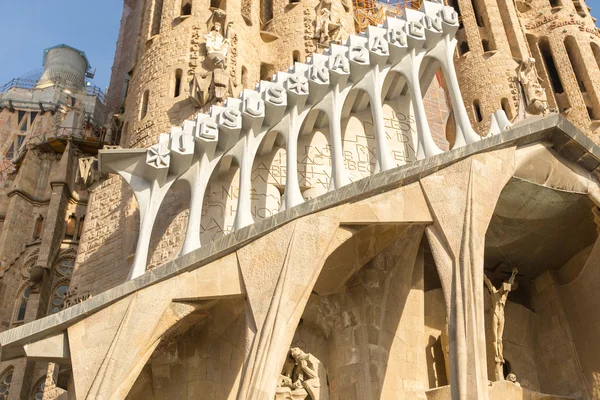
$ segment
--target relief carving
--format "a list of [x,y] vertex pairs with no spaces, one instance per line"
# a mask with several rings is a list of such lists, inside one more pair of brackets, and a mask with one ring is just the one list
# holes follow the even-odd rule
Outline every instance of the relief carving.
[[548,102],[546,93],[540,82],[538,75],[535,68],[535,58],[529,58],[529,60],[523,62],[519,68],[518,73],[518,77],[524,92],[526,104],[526,111],[531,114],[548,114]]
[[503,367],[505,360],[503,356],[503,346],[502,339],[505,322],[505,307],[508,295],[512,291],[516,289],[515,278],[518,272],[517,268],[513,268],[511,276],[507,282],[504,282],[500,288],[496,289],[484,273],[484,281],[491,296],[493,307],[493,322],[492,329],[494,342],[495,356],[494,360],[496,364],[495,372],[497,381],[504,380]]
[[302,400],[306,399],[317,400],[329,400],[329,389],[327,383],[327,374],[324,366],[316,357],[309,353],[306,353],[297,347],[292,347],[289,353],[279,378],[275,399],[278,400]]

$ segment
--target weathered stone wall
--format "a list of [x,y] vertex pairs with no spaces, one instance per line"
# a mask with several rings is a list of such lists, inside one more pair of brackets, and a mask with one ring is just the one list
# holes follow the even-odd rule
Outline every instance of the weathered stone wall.
[[600,384],[598,380],[598,366],[600,350],[596,344],[600,328],[598,308],[600,307],[600,300],[597,295],[600,282],[600,274],[596,266],[600,264],[600,241],[597,240],[595,245],[583,251],[572,259],[564,268],[572,264],[575,268],[576,274],[567,279],[559,289],[561,302],[564,308],[572,336],[573,343],[576,349],[582,371],[594,399],[600,397]]
[[[522,93],[517,77],[517,70],[521,61],[531,57],[536,58],[536,68],[546,92],[550,108],[558,110],[579,128],[599,143],[600,90],[600,35],[584,1],[558,1],[540,0],[509,2],[497,2],[493,0],[452,0],[448,2],[460,11],[463,26],[456,35],[459,43],[455,63],[464,101],[475,129],[484,136],[488,132],[490,116],[495,110],[504,109],[510,119],[524,117]],[[550,78],[551,72],[544,58],[553,57],[562,91],[554,91]],[[542,53],[538,44],[543,38],[548,38],[550,51]],[[566,37],[572,37],[572,43],[565,45]],[[479,103],[479,113],[475,109],[475,103]],[[503,107],[502,99],[508,100]],[[596,45],[596,53],[591,49]],[[573,56],[569,59],[569,50]]]
[[556,279],[550,271],[546,271],[535,280],[532,290],[532,306],[538,316],[535,329],[536,335],[535,348],[537,369],[541,392],[577,397],[585,394],[582,389],[586,387],[572,339],[572,330],[569,324],[560,296],[560,288],[556,281]]
[[243,300],[224,300],[212,308],[200,322],[183,333],[175,333],[162,341],[131,390],[127,398],[134,399],[195,399],[199,398],[217,400],[236,399],[237,393],[230,388],[239,386],[244,357],[246,334],[246,319],[245,306]]

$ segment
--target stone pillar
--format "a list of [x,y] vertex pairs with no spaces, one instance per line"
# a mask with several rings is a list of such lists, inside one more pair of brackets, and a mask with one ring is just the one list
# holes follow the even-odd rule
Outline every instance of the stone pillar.
[[450,355],[450,379],[453,400],[486,400],[488,396],[488,380],[486,364],[483,279],[485,235],[500,193],[514,172],[514,147],[471,157],[421,180],[421,184],[435,220],[426,230],[441,281],[447,308],[449,327]]

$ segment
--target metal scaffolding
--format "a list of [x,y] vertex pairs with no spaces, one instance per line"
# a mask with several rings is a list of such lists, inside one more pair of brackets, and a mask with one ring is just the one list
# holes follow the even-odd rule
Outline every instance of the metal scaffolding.
[[419,9],[421,5],[421,0],[401,0],[392,4],[375,0],[354,0],[355,22],[355,28],[357,33],[365,31],[369,25],[379,25],[384,23],[386,17],[403,15],[406,8]]

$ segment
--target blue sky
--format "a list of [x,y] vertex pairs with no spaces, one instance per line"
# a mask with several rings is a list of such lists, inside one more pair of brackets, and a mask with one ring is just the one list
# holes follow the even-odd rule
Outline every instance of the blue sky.
[[105,90],[109,83],[122,10],[122,0],[0,0],[0,27],[3,39],[0,48],[0,86],[11,79],[42,67],[43,49],[62,43],[67,44],[85,52],[92,66],[97,71],[94,83]]
[[[3,38],[0,48],[0,85],[14,78],[41,67],[43,49],[64,43],[86,52],[91,65],[97,72],[94,81],[96,85],[104,89],[108,86],[117,38],[122,9],[122,0],[0,0],[0,26]],[[588,0],[587,4],[592,8],[592,14],[600,20],[600,0]],[[400,0],[390,0],[395,4]]]

